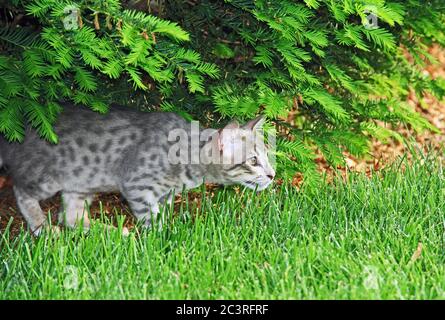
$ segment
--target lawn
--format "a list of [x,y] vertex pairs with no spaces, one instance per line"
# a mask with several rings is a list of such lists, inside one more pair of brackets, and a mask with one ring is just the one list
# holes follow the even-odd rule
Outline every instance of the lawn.
[[[36,239],[25,232],[13,236],[6,229],[0,237],[0,299],[354,299],[445,299],[445,211],[444,206],[445,186],[443,168],[433,159],[421,159],[411,166],[401,160],[390,168],[372,174],[370,178],[362,174],[349,173],[345,181],[338,179],[315,190],[298,190],[291,186],[276,186],[261,193],[246,190],[236,193],[231,188],[219,189],[212,198],[204,198],[198,209],[195,202],[184,203],[162,231],[157,230],[140,232],[133,231],[129,237],[122,237],[118,231],[105,232],[98,223],[87,235],[80,230],[64,231],[58,236],[46,235]],[[118,224],[123,224],[123,217],[117,217]]]

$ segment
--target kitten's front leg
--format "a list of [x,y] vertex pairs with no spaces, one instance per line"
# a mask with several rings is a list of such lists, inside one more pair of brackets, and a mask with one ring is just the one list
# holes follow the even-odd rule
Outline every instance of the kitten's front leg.
[[158,220],[159,208],[158,199],[151,190],[128,190],[128,189],[122,192],[130,205],[133,214],[138,221],[142,222],[145,227],[150,227],[154,223],[158,224],[161,229],[162,225],[162,217]]
[[144,227],[149,228],[153,225],[158,225],[159,229],[162,229],[163,221],[163,216],[159,217],[159,213],[160,211],[158,203],[154,202],[155,203],[144,203],[142,209],[136,209],[136,208],[141,208],[141,203],[133,203],[133,201],[129,201],[131,207],[134,215],[138,221],[142,222]]

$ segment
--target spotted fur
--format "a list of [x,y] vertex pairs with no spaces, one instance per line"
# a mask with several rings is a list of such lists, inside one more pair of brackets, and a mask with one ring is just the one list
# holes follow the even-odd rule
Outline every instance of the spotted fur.
[[[84,205],[90,203],[95,192],[119,191],[128,201],[135,216],[149,226],[159,211],[159,202],[186,188],[195,188],[205,181],[224,184],[240,183],[250,188],[263,189],[270,184],[275,174],[269,163],[266,152],[257,150],[255,143],[249,150],[242,145],[253,138],[262,124],[262,119],[255,119],[243,126],[233,122],[217,133],[217,139],[200,142],[199,149],[217,143],[221,157],[227,161],[234,153],[242,154],[241,160],[236,163],[231,162],[203,164],[180,163],[172,164],[168,157],[168,152],[174,143],[191,150],[191,135],[184,141],[169,141],[168,134],[175,129],[190,130],[190,123],[174,113],[158,112],[142,112],[114,105],[110,112],[104,115],[98,114],[83,107],[65,106],[65,110],[59,117],[54,129],[59,138],[59,143],[55,145],[40,139],[34,130],[28,128],[24,143],[9,143],[0,137],[0,163],[5,165],[14,182],[14,191],[19,208],[30,228],[35,234],[39,234],[46,221],[45,217],[39,205],[39,201],[50,197],[61,191],[64,207],[59,216],[59,220],[72,228],[81,221],[86,228],[90,225]],[[230,137],[226,134],[229,130],[233,133]]]

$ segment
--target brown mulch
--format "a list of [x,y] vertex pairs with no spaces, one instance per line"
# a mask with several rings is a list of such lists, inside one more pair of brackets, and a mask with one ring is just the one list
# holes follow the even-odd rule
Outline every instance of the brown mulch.
[[[420,102],[412,91],[409,96],[408,102],[412,108],[419,112],[440,130],[440,134],[426,132],[415,134],[412,129],[400,127],[396,130],[405,137],[415,138],[416,146],[419,150],[438,150],[445,141],[445,103],[438,101],[427,93]],[[346,167],[336,169],[344,173],[348,170],[363,172],[368,174],[373,171],[377,171],[389,164],[399,157],[407,153],[407,148],[399,142],[393,140],[385,144],[378,141],[373,141],[371,155],[366,159],[358,159],[346,153]],[[12,221],[10,230],[12,234],[16,234],[26,225],[17,208],[12,190],[12,181],[0,173],[0,233]],[[90,209],[93,218],[98,218],[101,206],[104,213],[111,216],[116,213],[125,215],[125,226],[132,228],[134,220],[130,213],[129,207],[119,194],[108,193],[97,195]],[[434,78],[439,77],[445,77],[445,51],[436,46],[432,46],[429,53],[437,58],[439,63],[435,65],[429,65],[424,72]],[[53,223],[57,223],[56,214],[61,208],[60,194],[50,199],[41,202],[42,210],[53,213]],[[321,156],[316,159],[320,170],[331,174],[333,170]],[[194,192],[188,195],[189,201],[199,204],[202,194]],[[296,174],[293,183],[297,186],[301,184],[302,178],[301,174]],[[210,197],[214,192],[216,186],[208,186],[207,191]],[[183,200],[179,195],[175,201],[175,210]]]

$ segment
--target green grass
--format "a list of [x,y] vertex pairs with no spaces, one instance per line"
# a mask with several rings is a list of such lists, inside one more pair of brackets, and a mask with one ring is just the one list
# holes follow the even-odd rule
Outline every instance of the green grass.
[[[443,168],[427,159],[423,165],[419,161],[402,172],[397,166],[370,177],[350,173],[346,183],[339,180],[313,191],[298,191],[291,187],[282,186],[256,194],[248,189],[237,195],[231,189],[221,190],[211,199],[206,199],[196,215],[192,203],[183,204],[182,213],[161,231],[144,232],[124,238],[117,232],[105,232],[97,225],[87,235],[78,231],[64,231],[59,237],[45,236],[34,239],[25,232],[13,238],[6,231],[0,239],[0,299],[118,299],[367,299],[414,299],[445,298],[445,211],[444,206],[445,186]],[[409,262],[420,241],[423,249],[419,258]]]

